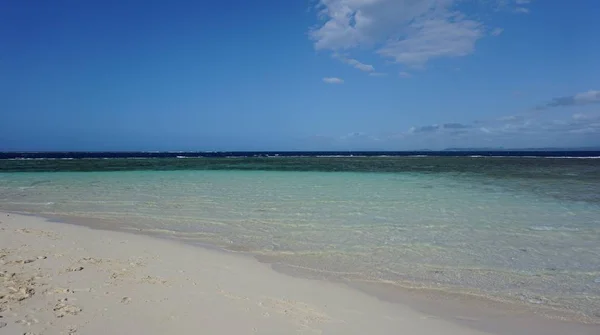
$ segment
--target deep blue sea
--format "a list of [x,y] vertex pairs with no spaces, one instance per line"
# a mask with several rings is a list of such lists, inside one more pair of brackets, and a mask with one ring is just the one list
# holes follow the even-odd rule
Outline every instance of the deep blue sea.
[[425,152],[326,152],[188,153],[0,153],[0,210],[66,218],[89,219],[120,229],[156,234],[192,243],[200,243],[246,253],[297,273],[340,280],[390,283],[407,287],[432,288],[481,296],[559,312],[600,323],[600,159],[600,152],[528,151]]
[[474,156],[497,157],[600,157],[600,151],[590,150],[549,150],[534,149],[530,150],[455,150],[433,151],[429,150],[413,151],[233,151],[229,152],[225,151],[200,151],[196,152],[186,151],[171,151],[167,152],[153,151],[135,151],[105,152],[101,151],[83,152],[0,152],[0,159],[55,159],[66,158],[70,159],[85,158],[180,158],[211,157],[215,158],[238,157],[314,157],[356,156],[373,157],[389,156],[396,157],[426,156],[437,157],[465,157]]

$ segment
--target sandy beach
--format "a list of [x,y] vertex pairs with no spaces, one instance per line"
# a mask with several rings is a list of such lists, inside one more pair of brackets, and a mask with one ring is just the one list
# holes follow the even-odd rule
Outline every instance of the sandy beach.
[[2,270],[1,316],[2,334],[101,334],[114,333],[163,334],[167,333],[240,334],[363,334],[368,333],[481,334],[410,310],[399,305],[381,302],[375,298],[329,283],[299,279],[280,274],[253,260],[144,236],[99,230],[45,221],[39,218],[2,213],[0,237]]
[[412,334],[487,334],[459,323],[419,312],[401,303],[391,303],[336,283],[297,278],[276,272],[269,266],[248,257],[210,250],[163,239],[47,221],[41,218],[0,212],[0,334],[166,334]]

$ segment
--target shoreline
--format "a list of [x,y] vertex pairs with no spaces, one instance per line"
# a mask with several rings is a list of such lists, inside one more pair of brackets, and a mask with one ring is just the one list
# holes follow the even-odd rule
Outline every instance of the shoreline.
[[[420,306],[422,312],[446,319],[453,322],[463,322],[465,318],[461,317],[455,318],[454,311],[458,306],[467,319],[486,319],[490,316],[500,315],[528,315],[539,321],[539,326],[546,331],[551,330],[555,325],[548,327],[547,322],[556,321],[563,323],[582,324],[600,327],[600,319],[593,318],[570,310],[538,305],[494,295],[490,295],[480,292],[457,288],[427,286],[417,282],[397,282],[356,278],[341,278],[324,275],[322,271],[317,269],[307,268],[281,263],[275,258],[256,253],[242,247],[221,245],[197,240],[190,240],[183,238],[173,231],[165,230],[146,230],[125,225],[121,220],[115,222],[108,220],[82,216],[62,215],[47,215],[16,212],[16,214],[38,217],[53,222],[86,227],[94,230],[123,232],[127,234],[132,234],[166,240],[249,259],[266,264],[279,273],[298,278],[325,281],[350,287],[385,301],[389,301],[402,304],[406,300],[410,300],[412,304]],[[488,325],[474,325],[478,328],[489,329]],[[439,305],[440,300],[447,303]],[[505,334],[512,335],[512,331]],[[468,326],[473,326],[472,321]]]
[[[411,327],[415,331],[426,334],[441,331],[450,334],[565,334],[595,334],[600,328],[595,324],[583,324],[542,318],[521,310],[503,310],[496,304],[476,304],[470,299],[439,294],[427,294],[423,292],[411,292],[407,290],[384,290],[382,285],[375,285],[314,280],[299,277],[281,270],[272,264],[259,262],[254,258],[242,253],[195,245],[176,240],[148,234],[107,227],[91,227],[80,221],[76,224],[55,220],[49,220],[39,216],[8,213],[0,211],[0,224],[3,229],[2,234],[2,247],[15,244],[6,234],[16,234],[17,226],[33,227],[39,231],[57,232],[63,236],[77,236],[85,246],[93,243],[93,238],[135,240],[135,246],[128,246],[128,252],[134,256],[144,249],[147,254],[147,246],[163,251],[167,251],[176,265],[179,252],[193,255],[213,265],[220,262],[235,264],[241,269],[249,270],[263,281],[278,286],[287,286],[289,290],[294,290],[297,285],[308,288],[306,292],[324,290],[320,295],[306,294],[310,299],[305,304],[322,307],[328,305],[330,309],[342,300],[346,301],[340,308],[349,304],[356,307],[361,314],[369,313],[374,309],[391,317],[387,322],[394,326],[381,334],[395,332],[394,327]],[[326,333],[337,332],[350,333],[359,329],[355,327],[345,328],[349,320],[355,321],[353,317],[344,321],[345,326],[324,321],[319,323],[322,329],[304,324],[296,330],[311,333],[327,329]],[[256,288],[239,291],[236,296],[247,304],[254,299],[247,296],[248,292],[256,293]],[[116,250],[106,250],[106,246],[96,245],[94,258],[105,259],[104,253],[112,253]],[[233,287],[240,287],[246,284],[243,278],[228,277],[223,280]],[[259,318],[248,321],[262,327],[270,327],[270,322]],[[380,327],[379,321],[362,320],[370,326],[362,330],[372,332],[373,327]],[[194,271],[189,264],[178,264],[186,274]],[[147,307],[141,306],[140,317],[149,317]],[[37,234],[34,239],[28,235],[28,245],[36,239],[48,237]],[[215,331],[226,325],[213,323],[212,326]],[[331,289],[337,294],[334,298],[327,295]],[[232,306],[224,306],[224,311],[231,312]],[[260,288],[267,293],[271,285]],[[281,299],[281,292],[272,299]],[[304,296],[295,296],[296,300],[301,300]],[[212,284],[219,285],[213,278]],[[235,331],[245,333],[240,328]],[[299,327],[297,322],[291,326]],[[425,322],[413,320],[429,320]],[[4,317],[3,322],[9,319]]]

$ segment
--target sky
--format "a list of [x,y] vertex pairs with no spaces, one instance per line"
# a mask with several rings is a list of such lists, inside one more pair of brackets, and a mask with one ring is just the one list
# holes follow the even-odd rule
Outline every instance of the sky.
[[597,0],[284,0],[162,1],[148,0],[24,1],[0,0],[0,150],[50,151],[141,150],[243,151],[248,150],[411,150],[456,147],[488,147],[499,148],[600,146],[600,24]]

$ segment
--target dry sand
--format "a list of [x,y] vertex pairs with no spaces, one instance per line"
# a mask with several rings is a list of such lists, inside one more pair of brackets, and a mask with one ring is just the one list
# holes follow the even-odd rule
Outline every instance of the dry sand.
[[0,334],[285,334],[486,334],[465,326],[418,312],[402,304],[386,302],[340,284],[297,278],[276,272],[269,265],[260,263],[251,258],[206,249],[151,237],[111,231],[95,230],[84,227],[47,221],[40,218],[0,212]]

